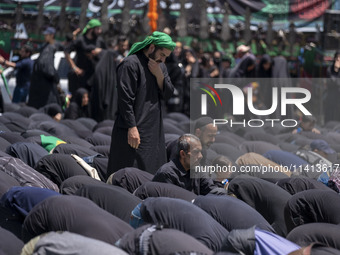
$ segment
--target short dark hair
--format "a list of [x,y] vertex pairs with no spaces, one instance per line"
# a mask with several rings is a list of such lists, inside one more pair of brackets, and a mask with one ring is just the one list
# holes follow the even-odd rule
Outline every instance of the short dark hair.
[[304,122],[315,123],[316,122],[316,118],[314,116],[310,115],[303,115],[302,120],[300,121]]
[[188,153],[190,150],[190,141],[195,140],[199,142],[200,142],[200,139],[196,136],[192,134],[184,134],[178,138],[177,145],[177,147],[176,154],[178,158],[180,154],[181,149],[182,150],[186,153]]
[[31,56],[33,52],[33,47],[31,45],[27,44],[26,44],[25,45],[24,44],[22,48],[27,54],[28,52],[30,57]]
[[124,35],[120,35],[119,37],[118,35],[117,44],[121,42],[125,42],[127,39],[128,38]]
[[[161,47],[154,44],[155,48],[154,52],[155,51],[156,52],[157,50],[161,50],[165,48],[163,47]],[[149,49],[149,48],[151,44],[150,44],[146,46],[145,46],[143,50]]]

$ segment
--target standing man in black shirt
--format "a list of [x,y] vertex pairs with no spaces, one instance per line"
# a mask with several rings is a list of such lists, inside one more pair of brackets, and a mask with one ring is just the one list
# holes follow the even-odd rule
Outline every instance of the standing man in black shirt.
[[[81,35],[75,40],[71,42],[65,50],[65,56],[71,67],[72,71],[69,75],[69,92],[74,93],[78,88],[82,87],[90,90],[89,86],[87,82],[94,72],[94,65],[91,60],[87,57],[86,53],[91,49],[96,48],[107,49],[103,39],[100,35],[102,33],[101,22],[96,19],[91,19],[87,24],[83,30]],[[74,61],[70,56],[71,51],[76,51],[76,56]]]
[[127,167],[135,167],[153,174],[157,171],[157,169],[167,161],[166,153],[161,104],[161,99],[167,100],[172,96],[174,88],[167,71],[164,62],[176,45],[168,34],[156,31],[143,41],[134,44],[129,52],[129,56],[125,58],[117,68],[118,113],[113,130],[111,144],[107,175],[108,176],[122,168]]

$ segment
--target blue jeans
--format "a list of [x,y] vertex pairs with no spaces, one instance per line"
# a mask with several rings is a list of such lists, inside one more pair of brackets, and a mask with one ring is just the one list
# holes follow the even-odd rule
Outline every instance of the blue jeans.
[[14,90],[12,101],[13,103],[17,103],[26,102],[27,96],[29,92],[29,87],[20,87],[16,86]]

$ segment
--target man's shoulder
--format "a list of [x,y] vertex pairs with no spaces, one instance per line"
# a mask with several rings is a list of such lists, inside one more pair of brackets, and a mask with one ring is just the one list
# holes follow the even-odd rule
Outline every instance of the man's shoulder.
[[124,62],[127,63],[135,63],[133,62],[137,63],[141,63],[140,62],[136,54],[131,54],[133,55],[130,55],[124,58],[125,59],[121,62],[124,63]]
[[175,163],[172,160],[162,165],[157,172],[157,173],[160,172],[158,173],[172,172],[177,169],[177,167]]

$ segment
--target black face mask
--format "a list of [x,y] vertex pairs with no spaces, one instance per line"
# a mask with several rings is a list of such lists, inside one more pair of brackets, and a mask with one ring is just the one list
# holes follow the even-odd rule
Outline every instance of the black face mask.
[[219,58],[214,58],[214,62],[216,65],[220,65],[221,61],[221,59]]

